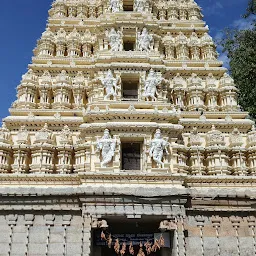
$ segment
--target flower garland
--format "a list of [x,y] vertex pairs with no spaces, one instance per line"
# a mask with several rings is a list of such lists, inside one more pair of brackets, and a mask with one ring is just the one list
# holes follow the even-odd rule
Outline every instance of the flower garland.
[[[159,239],[155,239],[154,243],[153,244],[148,241],[143,244],[143,242],[140,242],[140,248],[138,253],[137,256],[145,256],[144,250],[143,247],[144,247],[147,254],[148,255],[152,254],[151,253],[161,249],[165,244],[165,242],[163,236],[161,235]],[[125,255],[127,249],[127,245],[126,242],[120,243],[118,238],[116,238],[115,241],[114,245],[114,249],[117,255],[121,254],[120,255],[122,256]],[[101,240],[102,240],[106,241],[109,248],[111,248],[113,239],[111,234],[106,235],[102,230],[101,235]],[[130,255],[134,255],[135,253],[132,242],[131,240],[128,250]]]

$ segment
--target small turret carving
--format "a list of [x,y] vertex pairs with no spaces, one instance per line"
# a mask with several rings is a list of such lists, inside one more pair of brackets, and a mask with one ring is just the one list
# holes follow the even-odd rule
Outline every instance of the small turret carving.
[[71,80],[69,76],[65,70],[62,70],[61,73],[56,76],[55,82],[53,85],[53,92],[54,102],[52,103],[52,107],[55,109],[69,109],[71,106]]
[[37,77],[32,69],[29,69],[27,73],[26,74],[22,76],[22,79],[21,84],[17,87],[18,95],[18,100],[14,103],[14,107],[21,109],[32,109],[36,108],[36,104],[37,96],[36,86],[38,81],[38,77]]
[[54,163],[53,165],[54,157],[54,139],[52,131],[48,129],[48,125],[46,124],[45,123],[44,127],[35,134],[35,139],[33,144],[31,147],[31,154],[32,162],[30,166],[31,172],[38,173],[53,173],[54,171]]
[[18,132],[16,142],[13,146],[13,154],[14,162],[12,165],[13,172],[18,173],[25,173],[29,171],[30,156],[29,133],[26,128],[25,126],[21,126]]
[[57,149],[58,151],[58,162],[56,166],[56,172],[64,174],[65,173],[70,173],[72,170],[73,164],[72,160],[73,154],[73,148],[72,133],[69,128],[68,126],[64,126],[60,134],[59,140],[59,144]]
[[12,158],[11,136],[10,130],[7,128],[5,123],[3,123],[1,128],[0,129],[0,172],[3,173],[7,173],[11,171],[11,166],[10,166]]

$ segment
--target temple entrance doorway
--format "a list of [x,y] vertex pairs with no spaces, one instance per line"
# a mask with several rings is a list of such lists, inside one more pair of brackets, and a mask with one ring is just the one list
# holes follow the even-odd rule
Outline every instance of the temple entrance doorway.
[[159,224],[162,219],[156,216],[151,217],[147,216],[140,219],[128,219],[124,217],[117,217],[105,218],[107,221],[109,227],[105,230],[98,229],[93,231],[93,256],[162,256],[172,256],[173,241],[174,237],[174,232],[167,232],[161,233],[159,230]]

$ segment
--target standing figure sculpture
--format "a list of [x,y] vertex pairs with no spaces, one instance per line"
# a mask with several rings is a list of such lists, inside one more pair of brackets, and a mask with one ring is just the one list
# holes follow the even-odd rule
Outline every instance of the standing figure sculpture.
[[157,91],[157,87],[163,80],[163,78],[162,77],[158,77],[156,73],[153,69],[151,69],[146,80],[144,82],[144,92],[143,97],[144,95],[145,99],[149,101],[149,97],[150,98],[154,101],[158,100],[157,99],[156,95],[157,96],[159,95]]
[[146,6],[147,0],[134,0],[134,11],[143,13],[144,12],[146,11]]
[[137,49],[140,51],[147,51],[147,52],[151,50],[151,43],[153,42],[153,38],[152,35],[149,34],[146,28],[143,28],[142,32],[140,33],[139,31],[137,34]]
[[109,6],[108,10],[112,12],[113,13],[118,12],[122,10],[121,1],[119,0],[110,0],[109,2]]
[[105,78],[100,78],[100,80],[102,83],[106,91],[106,96],[105,94],[104,100],[110,100],[110,98],[112,95],[115,101],[116,99],[117,93],[117,89],[121,89],[120,88],[118,85],[118,79],[114,78],[114,77],[111,70],[108,70],[108,72]]
[[161,130],[159,129],[157,129],[153,140],[151,141],[150,145],[150,149],[149,154],[157,164],[159,168],[164,168],[164,162],[162,161],[164,153],[165,151],[167,155],[169,155],[168,148],[167,148],[170,144],[166,140],[162,139]]
[[114,155],[115,150],[116,146],[116,140],[111,138],[110,134],[108,129],[105,129],[103,137],[99,140],[97,142],[97,150],[100,151],[101,151],[102,160],[101,162],[101,166],[102,168],[107,167],[107,163],[108,164],[111,162]]
[[121,51],[123,50],[122,37],[123,37],[122,32],[118,31],[118,32],[113,28],[111,28],[110,32],[106,31],[106,35],[108,39],[110,47],[112,51]]

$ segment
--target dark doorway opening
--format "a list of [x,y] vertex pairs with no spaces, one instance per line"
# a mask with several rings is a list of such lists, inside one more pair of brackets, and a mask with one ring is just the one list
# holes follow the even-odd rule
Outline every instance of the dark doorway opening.
[[134,77],[122,77],[122,100],[127,101],[134,100],[132,101],[137,101],[138,99],[138,93],[139,79],[140,78],[132,76]]
[[141,168],[141,143],[122,143],[122,170],[140,170]]
[[132,12],[133,10],[134,5],[134,1],[132,0],[124,0],[123,3],[123,10],[126,11]]
[[134,42],[130,41],[124,41],[124,50],[127,51],[134,51]]
[[[142,217],[141,219],[129,219],[118,216],[107,218],[106,219],[109,226],[108,229],[104,230],[103,231],[107,238],[110,234],[112,239],[111,246],[103,239],[101,239],[101,234],[102,230],[98,230],[94,230],[93,239],[94,248],[93,249],[93,256],[120,256],[120,253],[116,253],[114,249],[115,244],[117,239],[119,240],[120,250],[125,242],[126,245],[124,256],[131,256],[129,249],[129,245],[132,243],[133,248],[134,252],[134,256],[137,256],[142,244],[144,254],[150,256],[159,256],[168,255],[173,256],[172,252],[174,236],[174,232],[167,232],[161,233],[158,228],[160,222],[162,218],[159,218],[159,216]],[[153,251],[149,254],[146,253],[145,243],[148,242],[153,245],[155,240],[160,238],[162,235],[164,239],[164,246],[156,251]]]

